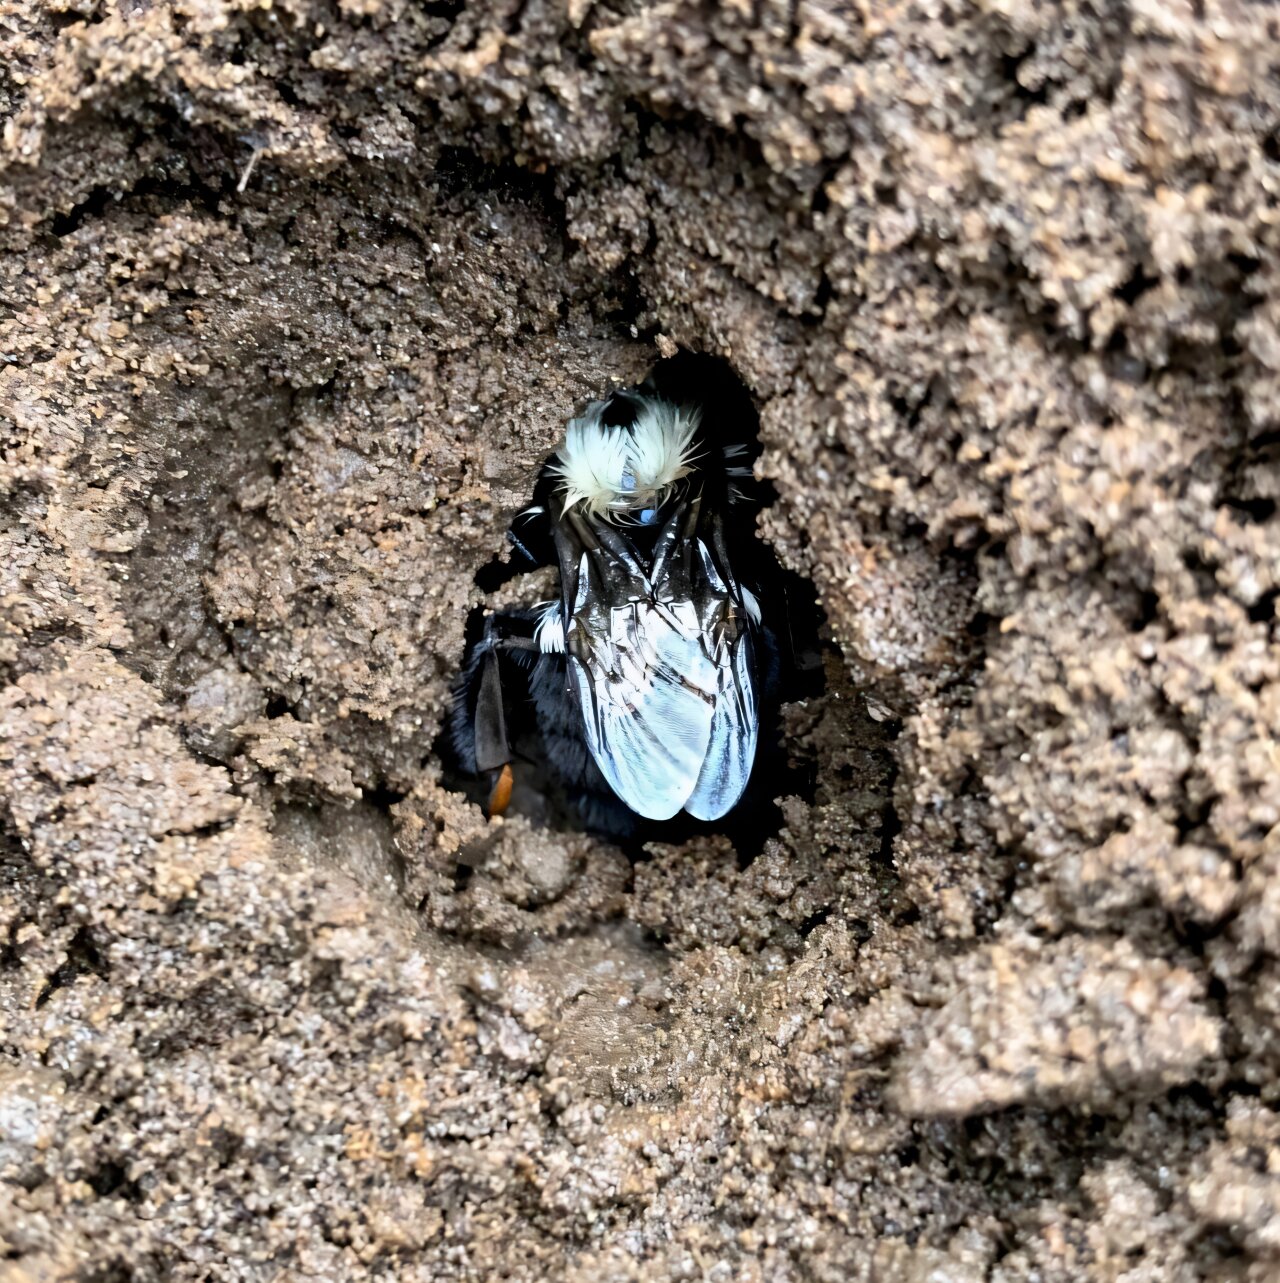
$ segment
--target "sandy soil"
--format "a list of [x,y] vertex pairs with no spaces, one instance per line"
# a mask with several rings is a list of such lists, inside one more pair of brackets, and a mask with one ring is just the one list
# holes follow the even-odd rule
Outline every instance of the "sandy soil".
[[[1280,1274],[1280,660],[1274,643],[1280,557],[1280,16],[1240,0],[855,4],[602,0],[0,0],[0,1279],[7,1283],[316,1279],[960,1283],[1264,1281]],[[762,472],[777,489],[761,527],[785,563],[816,586],[826,619],[825,692],[786,710],[796,793],[751,854],[715,832],[630,853],[535,818],[488,823],[442,765],[438,736],[478,586],[537,465],[577,406],[679,347],[727,358],[761,409]]]

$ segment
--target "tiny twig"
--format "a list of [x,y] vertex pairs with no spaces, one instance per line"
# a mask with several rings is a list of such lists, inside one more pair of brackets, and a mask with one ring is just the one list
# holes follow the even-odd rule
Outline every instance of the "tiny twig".
[[241,194],[245,191],[259,157],[262,153],[262,148],[255,146],[237,184],[237,192]]

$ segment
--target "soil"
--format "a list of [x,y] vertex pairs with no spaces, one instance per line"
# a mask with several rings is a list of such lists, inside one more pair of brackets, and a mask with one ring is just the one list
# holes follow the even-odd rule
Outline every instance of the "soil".
[[[0,1279],[7,1283],[318,1279],[960,1283],[1266,1281],[1280,1274],[1280,259],[1280,15],[1240,0],[704,5],[685,0],[0,0]],[[825,643],[823,690],[787,706],[788,791],[750,851],[716,828],[627,851],[535,808],[490,821],[448,771],[439,738],[486,567],[568,417],[681,348],[727,361],[759,407],[764,538],[819,594]]]

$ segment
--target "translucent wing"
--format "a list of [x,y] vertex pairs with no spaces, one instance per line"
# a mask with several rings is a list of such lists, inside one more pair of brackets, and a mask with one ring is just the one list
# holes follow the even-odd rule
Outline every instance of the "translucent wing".
[[730,810],[742,796],[751,773],[758,740],[758,713],[756,703],[754,649],[750,631],[743,633],[730,648],[731,654],[716,666],[717,682],[714,712],[708,748],[693,792],[685,803],[685,809],[696,818],[704,820],[718,819]]
[[570,678],[582,714],[587,747],[607,781],[626,805],[646,818],[669,819],[684,808],[699,818],[716,819],[736,804],[748,780],[757,740],[754,650],[739,591],[719,572],[707,544],[692,531],[697,508],[678,508],[658,536],[652,558],[643,558],[620,531],[582,522],[578,531],[584,547],[572,578],[566,578],[567,636]]
[[569,665],[583,719],[587,747],[611,787],[631,809],[650,819],[669,819],[681,810],[695,785],[706,758],[712,731],[716,675],[700,643],[696,616],[690,603],[677,603],[670,607],[640,602],[610,607],[606,632],[591,637],[588,661]]
[[756,703],[754,643],[740,591],[724,581],[708,546],[699,539],[695,547],[701,579],[710,588],[704,599],[712,605],[704,624],[704,638],[710,643],[716,676],[715,705],[707,753],[694,790],[684,808],[696,818],[710,821],[721,817],[737,803],[746,787],[754,760],[758,737],[758,712]]

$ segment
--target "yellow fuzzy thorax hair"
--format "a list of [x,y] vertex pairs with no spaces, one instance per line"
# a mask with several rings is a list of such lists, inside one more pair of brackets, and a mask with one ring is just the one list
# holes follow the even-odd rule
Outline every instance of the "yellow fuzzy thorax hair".
[[565,511],[578,506],[592,517],[623,522],[643,511],[660,508],[675,485],[692,471],[696,455],[695,438],[701,415],[699,408],[681,406],[653,397],[640,398],[637,414],[630,427],[610,426],[601,423],[604,402],[592,407],[585,415],[570,422],[551,469],[560,480],[560,491]]

